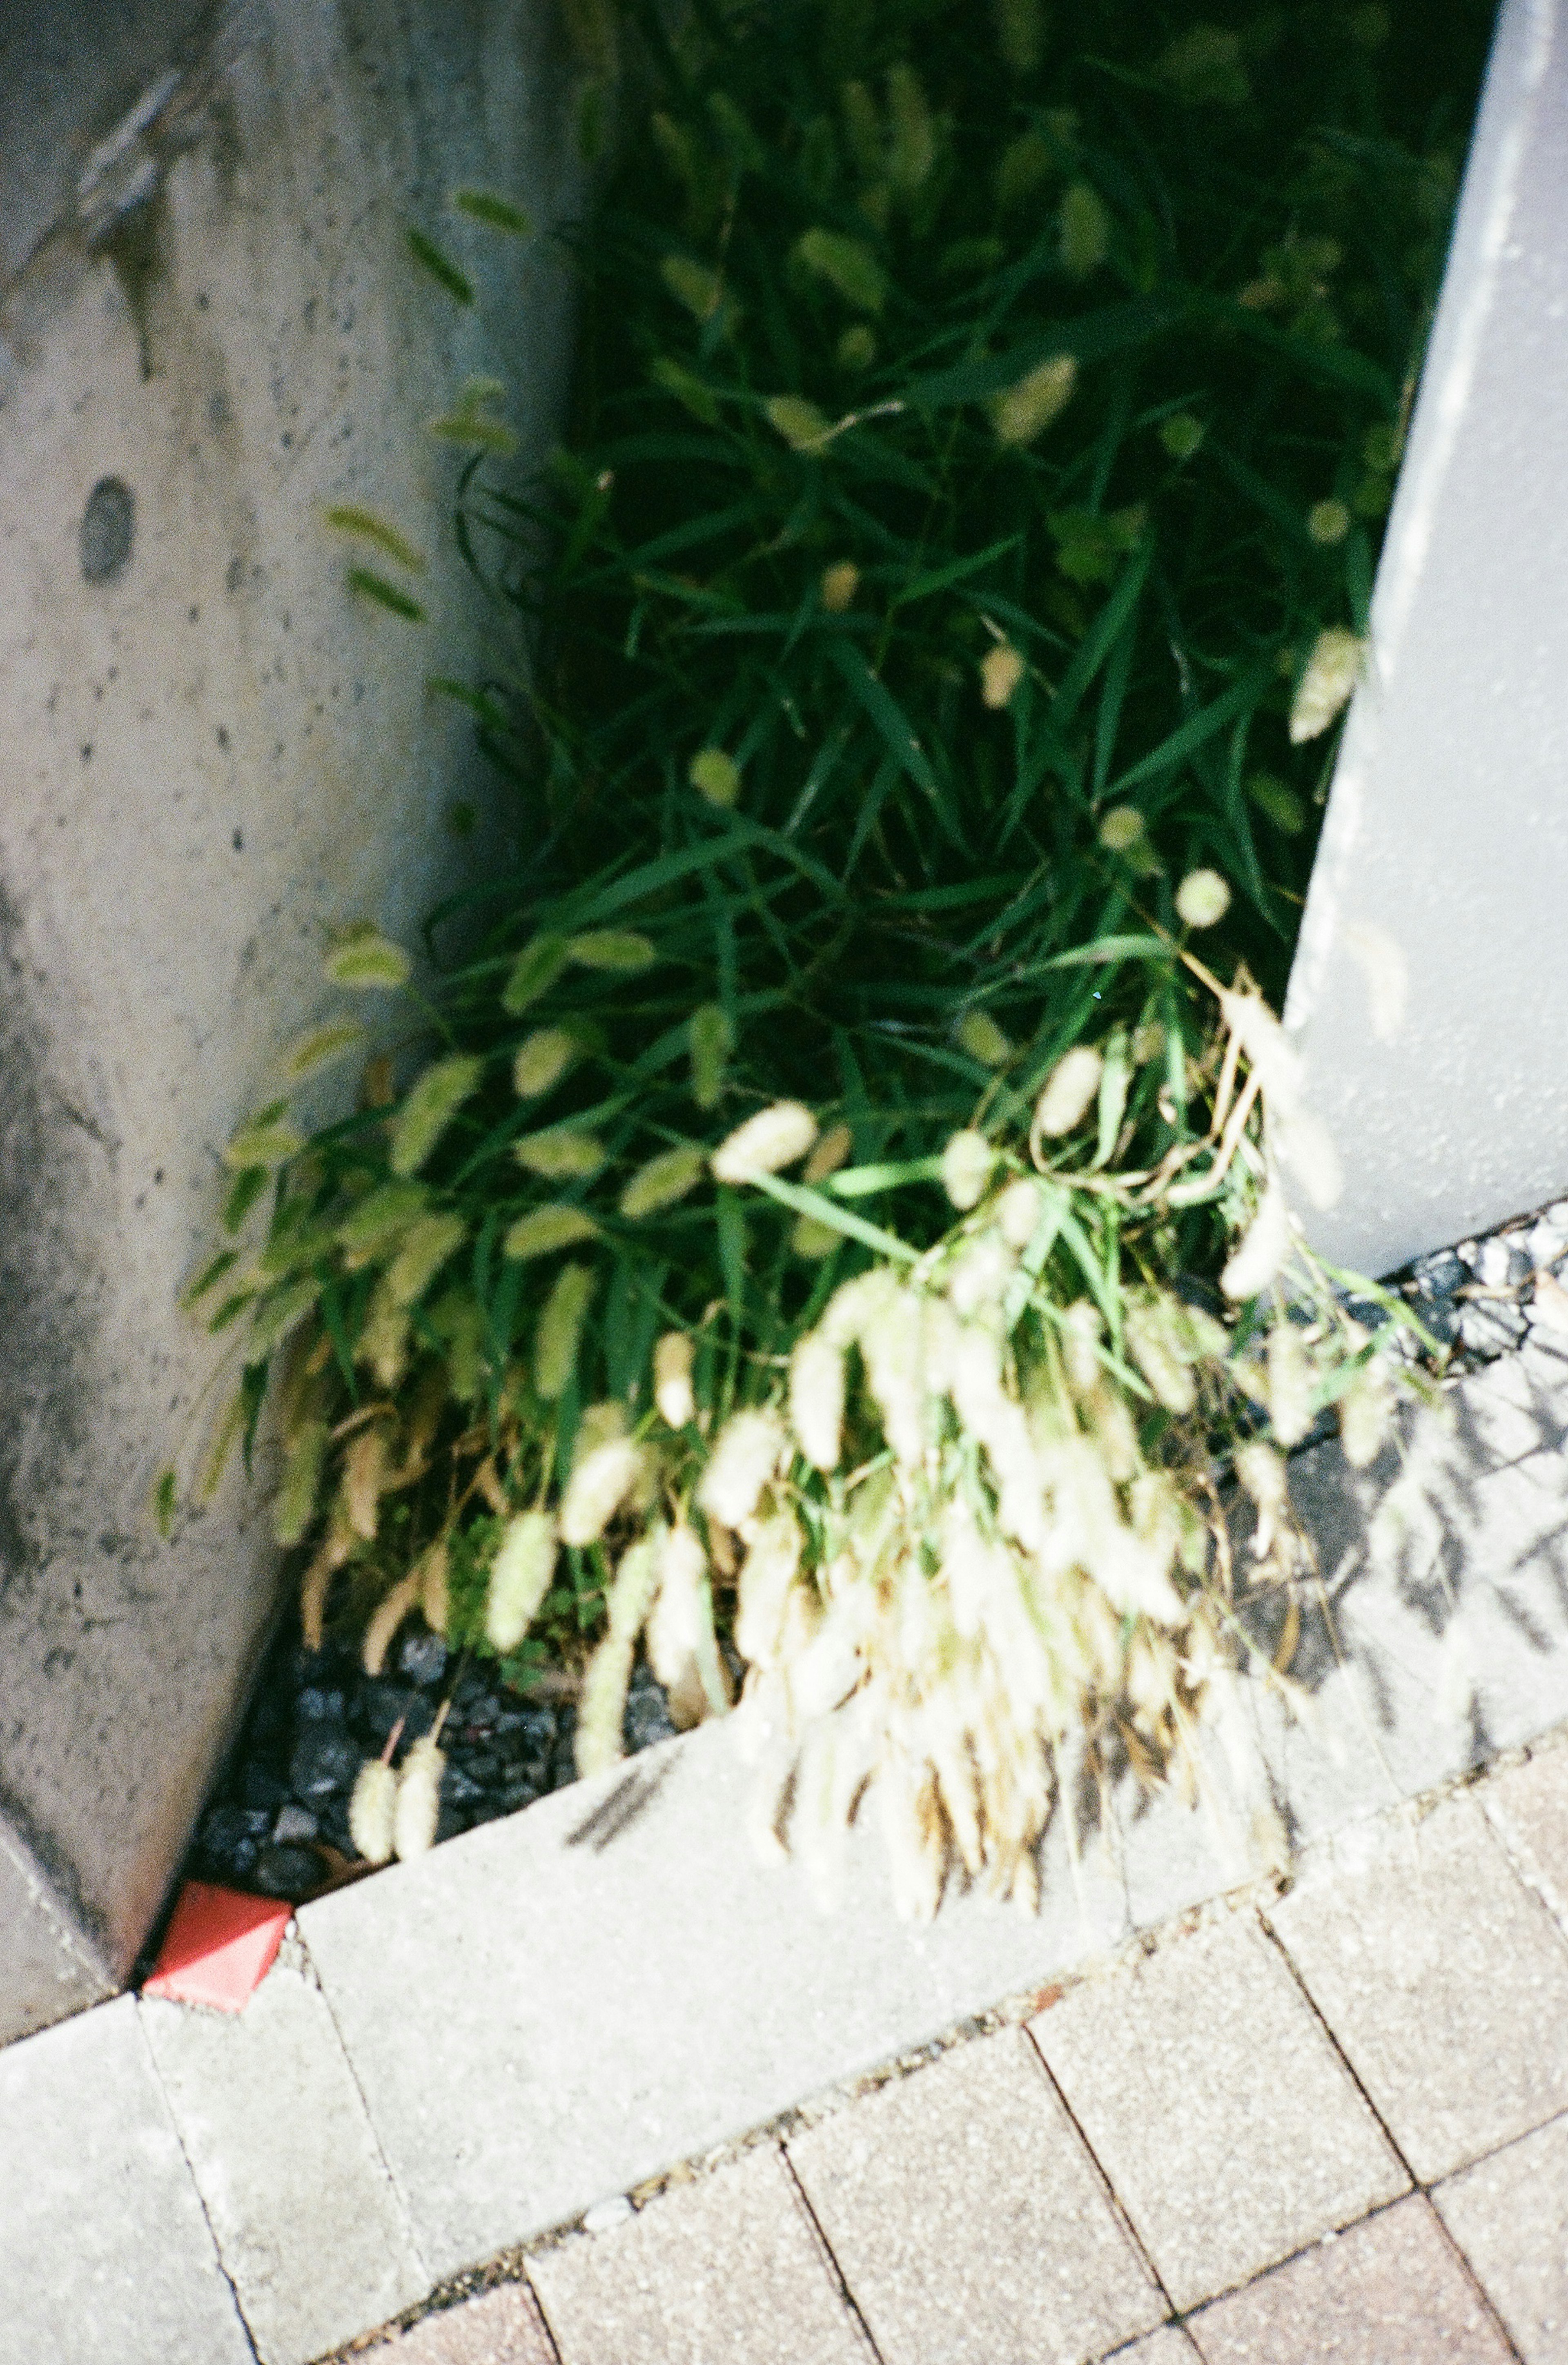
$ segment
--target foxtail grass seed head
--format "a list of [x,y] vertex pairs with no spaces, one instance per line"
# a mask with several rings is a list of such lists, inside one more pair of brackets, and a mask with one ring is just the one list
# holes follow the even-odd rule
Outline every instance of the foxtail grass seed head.
[[836,1467],[839,1460],[846,1393],[846,1377],[843,1352],[819,1331],[809,1332],[797,1342],[790,1358],[789,1393],[790,1421],[802,1455],[818,1470],[827,1474]]
[[1162,422],[1159,431],[1159,440],[1169,457],[1180,465],[1194,456],[1204,440],[1204,425],[1192,414],[1179,412],[1172,415]]
[[560,1509],[561,1541],[578,1549],[596,1541],[639,1482],[644,1466],[641,1452],[630,1439],[614,1439],[596,1447],[574,1466]]
[[556,1403],[565,1393],[577,1365],[581,1331],[595,1288],[595,1275],[591,1268],[576,1262],[566,1264],[557,1275],[538,1318],[534,1340],[534,1377],[536,1391],[545,1403]]
[[365,1028],[356,1021],[339,1021],[318,1027],[297,1040],[284,1059],[284,1072],[291,1084],[298,1082],[328,1066],[349,1051],[362,1049],[366,1040]]
[[605,1160],[604,1146],[598,1135],[568,1127],[558,1127],[522,1137],[514,1144],[513,1154],[519,1165],[546,1180],[588,1179],[599,1171]]
[[344,1453],[342,1502],[352,1532],[366,1541],[374,1541],[377,1531],[380,1498],[389,1482],[387,1442],[384,1425],[379,1421],[357,1430]]
[[988,1185],[995,1167],[996,1154],[990,1141],[976,1129],[963,1129],[950,1136],[943,1150],[941,1162],[943,1186],[953,1206],[965,1213],[978,1205]]
[[1293,1230],[1288,1205],[1277,1182],[1267,1188],[1249,1227],[1222,1270],[1221,1285],[1225,1294],[1238,1303],[1255,1298],[1273,1283],[1288,1260],[1293,1247]]
[[966,1012],[957,1026],[956,1038],[960,1048],[983,1066],[995,1070],[1006,1067],[1016,1055],[1016,1047],[991,1014],[981,1008]]
[[237,1171],[251,1169],[274,1170],[295,1158],[304,1148],[303,1138],[296,1127],[283,1117],[281,1105],[261,1113],[238,1130],[224,1151],[225,1163]]
[[695,1420],[696,1407],[693,1383],[695,1344],[689,1334],[675,1329],[663,1335],[655,1345],[654,1359],[655,1403],[660,1416],[670,1428],[679,1429]]
[[532,938],[518,954],[501,997],[502,1007],[509,1014],[519,1015],[539,999],[556,982],[567,962],[566,940],[556,935],[544,934]]
[[1126,854],[1144,841],[1145,826],[1142,813],[1135,807],[1124,805],[1109,809],[1103,816],[1098,830],[1099,842],[1110,852]]
[[659,1577],[660,1531],[656,1529],[633,1543],[622,1556],[607,1601],[608,1631],[630,1646],[643,1630],[656,1593]]
[[1068,1051],[1055,1066],[1040,1096],[1035,1118],[1041,1135],[1057,1139],[1071,1132],[1088,1113],[1098,1093],[1103,1064],[1102,1055],[1091,1047],[1078,1045]]
[[1228,884],[1218,872],[1211,869],[1200,868],[1190,872],[1182,880],[1175,895],[1176,911],[1183,925],[1195,930],[1206,929],[1219,924],[1230,907],[1231,892]]
[[1046,0],[992,0],[992,14],[999,52],[1005,66],[1016,76],[1033,73],[1044,55],[1047,27]]
[[1328,730],[1349,701],[1361,674],[1365,645],[1358,636],[1345,628],[1330,627],[1318,633],[1294,693],[1289,719],[1289,735],[1292,745],[1306,744]]
[[326,1422],[313,1419],[303,1424],[291,1445],[273,1514],[274,1538],[281,1547],[289,1548],[302,1542],[315,1516],[329,1440],[329,1430]]
[[386,1285],[394,1307],[409,1308],[420,1298],[434,1277],[460,1248],[468,1235],[464,1218],[454,1213],[434,1214],[421,1217],[408,1229],[386,1274]]
[[861,320],[846,328],[839,339],[836,349],[836,357],[841,367],[851,374],[859,374],[869,368],[876,360],[878,349],[876,338],[868,325]]
[[995,1211],[997,1226],[1003,1242],[1016,1256],[1028,1247],[1038,1227],[1044,1207],[1041,1187],[1032,1177],[1019,1177],[1006,1186],[999,1197]]
[[711,804],[722,810],[731,809],[738,802],[742,783],[741,774],[733,758],[723,750],[716,746],[706,746],[692,757],[689,770],[689,784]]
[[447,1632],[450,1610],[449,1576],[449,1552],[447,1540],[443,1536],[430,1546],[422,1556],[420,1565],[421,1576],[420,1604],[423,1616],[432,1633],[442,1636]]
[[828,284],[848,307],[875,316],[885,303],[889,288],[887,276],[871,248],[864,241],[815,227],[802,233],[796,242],[791,260],[801,270]]
[[1342,1447],[1348,1463],[1355,1469],[1366,1469],[1375,1461],[1392,1433],[1394,1406],[1393,1394],[1386,1373],[1375,1364],[1358,1368],[1339,1400],[1338,1412]]
[[576,935],[567,940],[566,952],[571,961],[590,970],[628,975],[637,974],[652,966],[657,958],[656,946],[646,935],[636,931],[596,930]]
[[1252,1438],[1238,1448],[1235,1456],[1236,1475],[1260,1515],[1275,1518],[1285,1507],[1287,1496],[1287,1467],[1283,1457],[1276,1449],[1261,1440]]
[[659,265],[660,276],[667,289],[701,326],[716,317],[723,301],[723,283],[718,273],[695,258],[678,253],[666,254]]
[[1026,672],[1025,661],[1019,651],[1009,643],[1002,642],[992,646],[981,660],[980,669],[982,703],[991,711],[1003,711],[1009,706]]
[[427,1735],[413,1742],[398,1777],[394,1817],[394,1845],[398,1859],[407,1863],[429,1852],[434,1843],[439,1820],[441,1787],[446,1758],[434,1737]]
[[1350,532],[1351,521],[1350,511],[1344,502],[1337,499],[1326,499],[1315,504],[1307,514],[1307,529],[1310,540],[1322,546],[1333,546],[1344,541]]
[[373,1866],[382,1866],[394,1855],[398,1777],[390,1765],[378,1760],[368,1760],[362,1765],[352,1791],[349,1809],[350,1840],[360,1857]]
[[802,398],[781,394],[766,399],[762,410],[768,423],[791,450],[803,454],[813,454],[824,448],[832,431],[828,418],[815,404]]
[[1078,364],[1072,354],[1063,354],[1041,363],[1007,390],[992,398],[989,408],[997,441],[1005,447],[1022,448],[1031,443],[1058,418],[1070,401],[1077,383]]
[[375,1678],[382,1673],[387,1651],[400,1625],[418,1605],[422,1588],[422,1571],[416,1567],[387,1592],[367,1624],[362,1640],[361,1655],[364,1674]]
[[483,1072],[483,1061],[476,1056],[456,1055],[432,1064],[416,1082],[392,1122],[388,1160],[395,1175],[407,1178],[419,1171],[460,1106],[477,1090]]
[[1308,1433],[1313,1422],[1312,1375],[1307,1352],[1298,1328],[1287,1319],[1281,1319],[1270,1333],[1266,1353],[1267,1400],[1271,1426],[1280,1443],[1287,1449],[1300,1442]]
[[513,1070],[514,1089],[521,1099],[543,1095],[558,1082],[579,1053],[579,1045],[565,1029],[553,1027],[535,1029],[516,1051]]
[[845,1236],[839,1228],[814,1216],[801,1215],[790,1230],[790,1243],[792,1253],[808,1261],[822,1261],[839,1246]]
[[550,1512],[537,1508],[513,1517],[506,1527],[491,1569],[486,1600],[485,1632],[492,1648],[502,1656],[517,1649],[528,1631],[550,1587],[558,1553],[554,1523]]
[[664,1531],[658,1541],[658,1590],[644,1631],[649,1664],[658,1680],[667,1687],[689,1688],[687,1681],[696,1661],[704,1653],[711,1633],[707,1557],[699,1536],[684,1522]]
[[686,1198],[702,1179],[708,1158],[704,1149],[695,1145],[678,1145],[656,1154],[637,1170],[625,1185],[619,1202],[622,1216],[634,1221],[674,1205]]
[[723,1090],[725,1071],[732,1046],[732,1031],[724,1012],[718,1003],[706,1003],[695,1010],[688,1025],[693,1099],[699,1107],[709,1111],[716,1105]]
[[515,1261],[526,1261],[597,1238],[597,1225],[582,1209],[566,1205],[551,1205],[536,1209],[518,1220],[509,1228],[503,1243],[505,1256]]
[[734,1185],[754,1182],[758,1175],[777,1172],[804,1158],[817,1140],[817,1123],[810,1111],[799,1102],[778,1101],[757,1112],[734,1131],[712,1156],[711,1170],[719,1182]]
[[329,953],[325,964],[326,975],[335,983],[354,990],[397,990],[408,984],[412,966],[405,950],[368,928],[350,935]]
[[823,569],[820,581],[819,593],[823,609],[832,614],[846,612],[853,604],[859,586],[860,577],[859,569],[852,561],[839,561]]
[[770,1410],[751,1408],[733,1414],[719,1434],[697,1491],[697,1503],[708,1515],[736,1530],[753,1515],[763,1490],[773,1477],[788,1445],[778,1416]]
[[744,1658],[755,1665],[765,1667],[777,1664],[784,1646],[788,1602],[799,1571],[802,1547],[801,1532],[792,1513],[778,1512],[760,1525],[750,1544],[740,1574],[734,1643]]
[[588,1661],[579,1698],[574,1748],[577,1774],[584,1778],[604,1772],[624,1757],[623,1721],[633,1655],[633,1643],[611,1631],[606,1632]]
[[1103,200],[1091,183],[1081,181],[1070,184],[1062,196],[1058,225],[1058,250],[1063,267],[1071,277],[1088,278],[1105,263],[1111,248],[1112,217]]

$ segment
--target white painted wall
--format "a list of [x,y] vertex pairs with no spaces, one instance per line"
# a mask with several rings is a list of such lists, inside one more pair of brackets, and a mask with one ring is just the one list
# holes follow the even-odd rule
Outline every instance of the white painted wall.
[[[450,187],[474,181],[521,200],[547,231],[579,204],[566,58],[548,0],[262,0],[226,18],[169,0],[95,10],[0,0],[0,2039],[58,2016],[124,1976],[176,1863],[275,1597],[263,1506],[236,1487],[161,1546],[147,1511],[155,1472],[198,1425],[213,1353],[174,1311],[178,1290],[210,1248],[229,1133],[273,1088],[279,1048],[326,1005],[319,961],[330,925],[364,917],[407,937],[461,864],[443,813],[474,782],[465,721],[424,695],[424,675],[471,664],[478,610],[447,522],[458,457],[420,431],[468,369],[506,376],[526,458],[551,437],[564,387],[570,294],[560,245],[449,235],[484,286],[479,318],[460,313],[408,260],[408,221],[440,230]],[[345,592],[346,549],[319,521],[330,500],[382,509],[431,555],[420,591],[436,622],[422,634]],[[108,579],[84,579],[83,514],[102,478],[130,489],[135,530],[126,561]],[[138,187],[140,277],[91,236]],[[113,155],[99,145],[142,93],[162,94],[155,120]],[[494,817],[477,844],[485,862],[501,858],[517,818]]]
[[1568,1182],[1568,10],[1562,0],[1504,0],[1450,262],[1375,590],[1368,675],[1348,718],[1285,1013],[1305,1053],[1311,1097],[1333,1128],[1346,1173],[1341,1201],[1309,1225],[1325,1253],[1372,1274],[1560,1194]]

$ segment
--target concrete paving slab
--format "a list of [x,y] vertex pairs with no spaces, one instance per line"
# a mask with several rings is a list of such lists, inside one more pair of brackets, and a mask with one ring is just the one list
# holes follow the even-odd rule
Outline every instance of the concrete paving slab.
[[140,2026],[135,2001],[128,1997],[62,2023],[0,2053],[0,2365],[86,2365],[100,2359],[117,2365],[251,2365],[252,2354]]
[[1527,2365],[1568,2365],[1568,2118],[1559,2118],[1435,2189],[1432,2199]]
[[789,2141],[788,2156],[885,2365],[1079,2365],[1161,2322],[1169,2307],[1113,2210],[1092,2162],[1025,2035],[1012,2030],[958,2046],[930,2067],[892,2083]]
[[263,2365],[300,2365],[384,2322],[425,2295],[431,2283],[377,2146],[325,2001],[302,1963],[279,1959],[241,2014],[220,2013],[151,1999],[140,2001],[141,2023],[218,2247]]
[[428,2315],[414,2326],[364,2352],[368,2365],[557,2365],[556,2355],[532,2288],[524,2283],[506,2283]]
[[1546,1749],[1524,1765],[1507,1769],[1485,1785],[1485,1809],[1518,1869],[1551,1907],[1561,1926],[1568,1931],[1568,1743]]
[[1298,2255],[1272,2272],[1198,2313],[1187,2326],[1206,2365],[1507,2365],[1509,2348],[1423,2197],[1418,2195]]
[[1249,1914],[1237,1914],[1073,1990],[1031,2023],[1029,2030],[1178,2309],[1186,2310],[1405,2190],[1408,2180],[1281,1959]]
[[1447,1801],[1414,1828],[1402,1817],[1361,1836],[1360,1845],[1333,1848],[1270,1913],[1271,1922],[1348,2060],[1420,2181],[1429,2183],[1568,2108],[1568,1948],[1540,1902],[1519,1883],[1474,1799],[1464,1795]]
[[1184,2329],[1173,2325],[1161,2328],[1128,2347],[1115,2352],[1105,2365],[1196,2365],[1198,2353]]
[[710,2177],[663,2194],[619,2230],[573,2241],[531,2260],[529,2270],[564,2365],[874,2365],[863,2335],[845,2306],[821,2241],[777,2147],[760,2147]]

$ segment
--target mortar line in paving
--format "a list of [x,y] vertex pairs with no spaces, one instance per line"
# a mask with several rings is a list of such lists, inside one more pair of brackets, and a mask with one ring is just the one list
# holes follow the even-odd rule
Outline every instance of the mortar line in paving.
[[[1378,2206],[1350,2222],[1356,2225],[1363,2225],[1417,2195],[1426,2201],[1431,2216],[1437,2221],[1444,2242],[1456,2258],[1466,2280],[1474,2290],[1487,2316],[1491,2319],[1510,2357],[1525,2365],[1525,2361],[1468,2258],[1450,2233],[1441,2214],[1431,2201],[1431,2188],[1421,2180],[1362,2082],[1328,2022],[1317,2006],[1263,1906],[1255,1907],[1266,1938],[1278,1952],[1307,2006],[1410,2181],[1410,2191]],[[1333,2228],[1335,2237],[1350,2228]],[[1492,2151],[1478,2155],[1478,2159],[1493,2157]],[[1477,2161],[1469,2161],[1465,2167],[1473,2167]],[[1506,2146],[1497,2146],[1494,2151]]]
[[1049,2088],[1056,2095],[1089,2161],[1092,2176],[1100,2187],[1114,2217],[1146,2270],[1167,2306],[1169,2323],[1179,2323],[1182,2320],[1153,2259],[1103,2166],[1064,2090],[1052,2073],[1034,2031],[1033,2022],[1036,2015],[1024,2024],[1023,2032]]
[[868,2359],[875,2360],[875,2365],[883,2365],[882,2355],[850,2287],[846,2276],[790,2158],[787,2142],[780,2141],[778,2147],[785,2170],[816,2236],[843,2305],[861,2337]]
[[137,2039],[162,2102],[211,2244],[214,2263],[228,2290],[247,2349],[259,2365],[255,2341],[235,2282],[228,2268],[206,2196],[186,2144],[185,2132],[142,2021],[140,1999],[137,1998],[135,2011]]
[[422,2277],[429,2281],[430,2271],[416,2229],[413,2208],[392,2169],[353,2057],[338,2019],[330,1992],[316,1966],[297,1917],[286,1927],[286,1941],[297,1950],[297,1966],[301,1976],[319,1993],[360,2104],[376,2158],[404,2222],[409,2248]]

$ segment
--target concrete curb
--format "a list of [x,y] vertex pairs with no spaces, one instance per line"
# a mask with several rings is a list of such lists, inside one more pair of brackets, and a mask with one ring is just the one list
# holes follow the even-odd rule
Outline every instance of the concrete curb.
[[[120,2146],[150,2145],[183,2197],[159,2225],[168,2275],[208,2324],[231,2286],[263,2365],[300,2365],[415,2303],[434,2285],[1015,1995],[1060,1978],[1136,1934],[1266,1872],[1280,1822],[1304,1849],[1533,1739],[1568,1717],[1568,1364],[1533,1346],[1451,1389],[1444,1418],[1419,1417],[1404,1457],[1357,1479],[1330,1445],[1300,1458],[1292,1477],[1321,1556],[1321,1585],[1303,1588],[1294,1670],[1312,1696],[1306,1721],[1294,1723],[1261,1681],[1246,1680],[1224,1738],[1228,1809],[1211,1815],[1119,1792],[1075,1879],[1059,1820],[1044,1845],[1039,1919],[958,1896],[926,1930],[894,1919],[876,1835],[853,1835],[839,1910],[824,1916],[796,1867],[761,1868],[741,1828],[748,1776],[721,1724],[303,1910],[298,1941],[239,2021],[123,2000],[0,2054],[0,2123],[13,2124],[13,2096],[81,2090],[110,2028],[144,2063],[117,2106]],[[0,2360],[94,2354],[92,2289],[79,2271],[84,2226],[113,2226],[121,2171],[86,2148],[75,2180],[17,2215],[0,2206]],[[139,2297],[118,2308],[114,2346],[123,2365],[231,2353],[206,2333],[180,2339]],[[43,2278],[55,2331],[40,2343],[24,2299]],[[185,2164],[168,2158],[171,2118]]]

